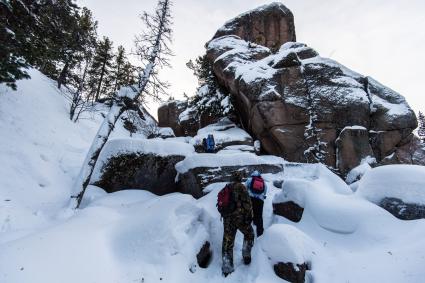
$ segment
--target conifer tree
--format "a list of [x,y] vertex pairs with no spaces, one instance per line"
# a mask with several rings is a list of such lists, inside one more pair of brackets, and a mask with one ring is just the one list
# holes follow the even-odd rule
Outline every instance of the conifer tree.
[[112,83],[111,80],[111,70],[114,56],[112,43],[109,38],[103,37],[97,44],[91,67],[89,72],[90,80],[90,86],[91,88],[90,95],[93,101],[98,101],[101,96],[109,89]]
[[112,106],[99,129],[97,134],[94,139],[81,169],[75,185],[75,195],[71,196],[71,201],[70,206],[73,208],[78,208],[81,202],[92,175],[94,167],[101,151],[108,139],[118,119],[127,109],[131,109],[138,106],[139,99],[143,99],[143,95],[147,95],[155,97],[164,90],[165,84],[158,80],[158,68],[166,66],[169,66],[168,57],[171,53],[169,46],[171,39],[171,0],[159,0],[155,13],[151,15],[144,13],[143,18],[147,30],[136,40],[137,52],[143,61],[144,65],[143,69],[139,74],[139,80],[137,85],[131,87],[132,91],[125,91],[121,92],[115,96]]
[[4,83],[13,89],[16,89],[15,81],[22,79],[29,78],[29,76],[25,69],[30,65],[26,59],[31,45],[30,44],[31,39],[35,33],[36,26],[38,16],[37,11],[39,4],[34,1],[23,0],[21,1],[1,1],[0,4],[0,83]]

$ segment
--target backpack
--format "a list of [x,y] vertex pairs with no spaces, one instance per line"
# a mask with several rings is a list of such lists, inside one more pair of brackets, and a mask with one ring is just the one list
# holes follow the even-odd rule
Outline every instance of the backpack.
[[215,142],[214,144],[214,139],[212,135],[209,135],[207,138],[206,142],[207,146],[207,150],[212,151],[214,150]]
[[264,193],[265,186],[264,184],[264,180],[259,176],[253,176],[252,179],[250,186],[250,189],[252,193],[256,194],[260,194]]
[[234,198],[233,189],[233,185],[231,184],[226,184],[226,185],[223,189],[222,188],[218,194],[217,199],[217,203],[216,205],[218,210],[222,217],[228,216],[230,214],[236,210],[236,203]]

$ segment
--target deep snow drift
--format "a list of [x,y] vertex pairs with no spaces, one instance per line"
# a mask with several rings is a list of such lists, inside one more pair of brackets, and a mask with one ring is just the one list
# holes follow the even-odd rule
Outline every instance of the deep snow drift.
[[[241,256],[242,236],[238,232],[235,247],[235,272],[225,279],[221,275],[221,248],[222,224],[215,206],[217,192],[223,187],[223,183],[212,184],[206,189],[210,193],[197,201],[190,196],[177,193],[160,197],[144,191],[122,191],[107,195],[102,189],[92,186],[87,191],[81,209],[70,215],[64,213],[74,179],[100,122],[100,116],[83,120],[76,124],[70,122],[67,116],[67,103],[51,82],[36,71],[31,71],[32,80],[19,82],[17,93],[0,88],[0,283],[68,283],[197,282],[283,282],[273,272],[273,264],[280,261],[308,262],[311,268],[307,275],[316,282],[330,283],[351,282],[422,282],[425,277],[425,220],[401,221],[369,200],[369,192],[378,194],[385,190],[400,197],[416,195],[425,196],[424,187],[414,186],[407,178],[402,193],[399,188],[401,182],[388,182],[386,178],[401,176],[418,179],[424,177],[417,172],[424,170],[411,166],[389,166],[384,173],[380,168],[369,171],[360,183],[358,192],[353,193],[349,186],[323,166],[285,163],[285,174],[265,175],[269,191],[264,208],[265,234],[255,242],[252,264],[243,266]],[[272,201],[292,200],[305,208],[302,220],[297,224],[273,214]],[[206,240],[210,241],[213,252],[212,262],[206,270],[196,266],[196,254]],[[188,149],[190,139],[172,139],[173,143],[181,143],[181,148],[186,148],[192,162],[196,161],[195,153]],[[274,186],[272,181],[284,178],[283,189]],[[114,133],[115,138],[126,136],[125,131]]]

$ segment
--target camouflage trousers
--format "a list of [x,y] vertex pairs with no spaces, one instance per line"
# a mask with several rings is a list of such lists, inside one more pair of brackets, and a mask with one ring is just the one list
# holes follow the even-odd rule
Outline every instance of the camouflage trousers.
[[224,229],[222,248],[223,266],[222,268],[224,273],[231,273],[233,270],[233,252],[235,237],[238,229],[242,232],[244,236],[244,241],[242,253],[243,257],[250,257],[251,249],[253,245],[254,239],[254,232],[250,221],[245,220],[241,217],[226,217],[223,219]]

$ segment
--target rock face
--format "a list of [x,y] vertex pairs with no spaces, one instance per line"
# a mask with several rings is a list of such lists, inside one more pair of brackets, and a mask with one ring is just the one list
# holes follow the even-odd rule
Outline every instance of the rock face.
[[[300,162],[321,162],[333,168],[341,170],[342,175],[357,165],[366,154],[376,158],[378,164],[393,153],[404,152],[412,143],[412,132],[417,126],[416,116],[403,97],[399,94],[369,77],[361,75],[332,60],[320,57],[316,51],[302,43],[288,42],[295,39],[295,31],[293,37],[282,37],[278,44],[284,44],[277,50],[268,48],[267,40],[252,40],[251,33],[245,33],[244,28],[237,28],[253,14],[258,15],[264,23],[276,19],[267,10],[285,14],[280,3],[265,7],[259,8],[257,12],[249,12],[227,23],[207,45],[207,57],[222,88],[231,93],[237,111],[244,126],[255,138],[260,140],[263,148],[267,153],[284,157],[287,161]],[[264,28],[265,38],[273,38],[275,33],[270,29]],[[347,127],[363,127],[365,130],[350,130],[342,131]],[[246,40],[253,41],[260,44],[251,43]],[[340,144],[335,143],[339,138]]]
[[212,257],[212,253],[211,246],[209,241],[206,241],[199,252],[198,253],[196,257],[197,259],[198,266],[202,268],[207,268],[211,262]]
[[105,189],[108,193],[126,189],[141,189],[149,191],[158,195],[162,195],[175,192],[178,192],[178,188],[174,181],[176,175],[175,164],[185,158],[184,156],[169,156],[165,157],[149,154],[139,154],[131,153],[112,157],[104,168],[103,173],[99,181],[93,184]]
[[193,168],[186,172],[178,175],[178,181],[179,191],[190,194],[196,198],[199,198],[205,195],[204,189],[210,184],[220,182],[230,182],[233,173],[237,171],[243,171],[245,176],[247,176],[255,170],[262,172],[262,174],[270,173],[275,174],[283,171],[283,166],[278,164],[274,165],[270,164],[258,164],[256,165],[234,166],[199,167]]
[[277,276],[289,282],[294,283],[304,283],[305,281],[306,276],[306,272],[308,268],[307,264],[297,264],[296,266],[292,263],[283,263],[281,262],[274,265],[274,270]]
[[187,102],[173,100],[162,105],[158,109],[158,127],[168,127],[172,128],[176,136],[185,136],[185,129],[179,122],[179,115],[188,107]]
[[277,203],[273,203],[273,213],[277,215],[282,216],[294,222],[298,222],[301,220],[304,210],[304,208],[303,208],[294,202],[292,201],[288,201],[290,202]]
[[360,164],[363,159],[369,156],[373,156],[373,152],[371,146],[369,142],[369,134],[366,128],[362,127],[348,127],[343,129],[336,141],[337,155],[337,159],[338,161],[337,166],[340,172],[345,175],[353,168]]
[[257,9],[247,12],[228,22],[221,28],[217,32],[213,38],[217,38],[226,35],[235,35],[247,41],[253,42],[267,47],[272,49],[280,47],[283,43],[291,41],[296,41],[294,18],[292,12],[281,3],[276,2],[269,5],[266,5]]
[[378,205],[383,208],[392,214],[396,217],[402,220],[408,220],[425,219],[425,206],[423,205],[412,203],[404,203],[401,199],[395,198],[384,198]]
[[203,190],[210,184],[220,182],[230,182],[233,173],[237,171],[242,172],[246,177],[255,170],[262,172],[262,174],[270,173],[275,174],[283,171],[285,161],[279,157],[271,156],[258,156],[252,153],[242,153],[222,154],[197,154],[186,157],[183,161],[175,165],[178,173],[178,183],[181,192],[190,194],[196,198],[199,198],[208,193]]
[[175,181],[177,173],[175,165],[186,157],[194,152],[193,146],[183,143],[169,141],[159,140],[125,138],[123,139],[112,139],[107,142],[100,153],[91,177],[90,184],[96,185],[102,188],[108,192],[113,192],[125,189],[135,189],[146,190],[158,195],[162,195],[179,191]]

